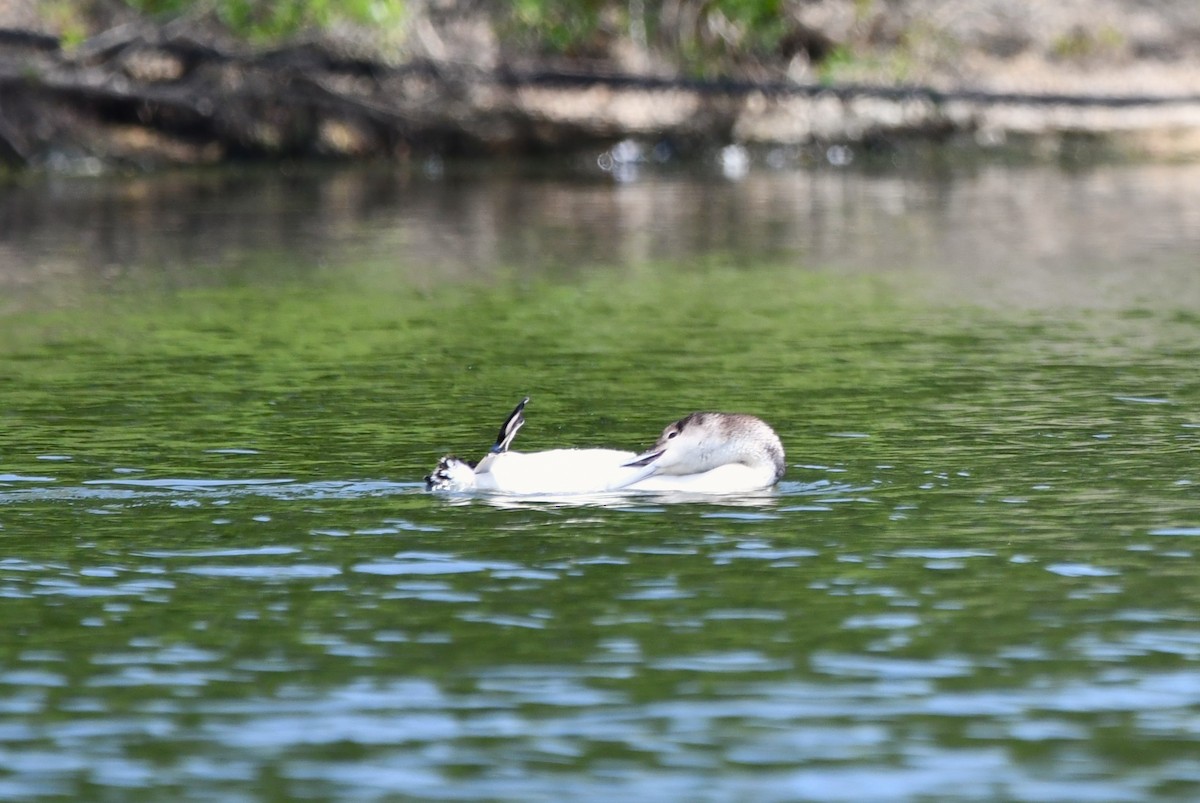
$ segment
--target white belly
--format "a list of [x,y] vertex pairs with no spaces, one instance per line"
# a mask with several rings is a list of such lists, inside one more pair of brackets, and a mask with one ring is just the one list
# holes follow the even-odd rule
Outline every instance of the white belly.
[[728,464],[701,473],[686,475],[652,475],[654,467],[628,467],[623,465],[638,456],[633,452],[605,449],[559,449],[532,453],[508,452],[488,456],[476,470],[475,481],[477,489],[523,495],[590,494],[619,491],[642,492],[738,493],[768,488],[774,481],[774,471],[754,469],[742,464]]
[[622,465],[637,457],[633,452],[605,449],[558,449],[531,453],[509,452],[491,455],[482,462],[476,472],[476,484],[480,489],[527,495],[552,494],[600,493],[624,488],[646,475],[647,469],[640,467],[626,467]]
[[774,469],[755,469],[743,464],[726,464],[701,473],[682,475],[657,475],[648,477],[629,486],[627,490],[650,492],[685,492],[706,494],[741,493],[763,489],[775,484]]

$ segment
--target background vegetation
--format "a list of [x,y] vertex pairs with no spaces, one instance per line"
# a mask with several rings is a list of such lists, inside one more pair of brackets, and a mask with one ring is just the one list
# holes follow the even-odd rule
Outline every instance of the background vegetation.
[[307,30],[323,30],[345,23],[393,28],[404,24],[405,0],[124,0],[132,9],[148,15],[163,17],[210,12],[232,32],[255,41],[267,41],[289,37]]
[[[308,35],[331,37],[387,59],[421,58],[488,66],[499,57],[511,63],[529,59],[600,63],[623,72],[781,78],[832,83],[937,83],[935,79],[978,86],[1003,73],[1006,88],[1018,83],[1044,91],[1076,92],[1096,81],[1123,84],[1113,73],[1134,64],[1154,63],[1161,71],[1125,88],[1129,93],[1170,86],[1179,94],[1194,93],[1195,63],[1200,62],[1200,25],[1193,0],[1115,0],[1094,10],[1084,4],[1049,4],[1031,0],[986,5],[928,0],[497,0],[38,0],[7,0],[33,4],[37,14],[70,44],[112,26],[112,10],[127,18],[131,12],[161,19],[184,17],[218,25],[235,37],[260,45]],[[4,16],[0,1],[0,27],[14,27]],[[106,24],[70,24],[100,18]]]
[[513,5],[508,19],[511,29],[544,47],[575,55],[584,55],[610,37],[626,35],[637,45],[676,50],[685,56],[698,56],[705,52],[773,52],[788,28],[784,0],[631,0],[624,2],[609,0],[568,0],[562,3],[543,0],[521,0]]
[[[776,54],[789,27],[785,0],[528,0],[517,0],[511,3],[494,2],[483,6],[495,29],[508,46],[534,55],[597,58],[607,55],[615,41],[624,39],[643,52],[657,52],[695,70],[707,59],[756,59]],[[261,44],[309,32],[334,30],[341,26],[365,26],[393,41],[416,13],[430,13],[402,0],[124,0],[127,6],[140,13],[159,18],[211,14],[233,34]],[[476,4],[447,4],[442,10],[454,13],[477,12]]]

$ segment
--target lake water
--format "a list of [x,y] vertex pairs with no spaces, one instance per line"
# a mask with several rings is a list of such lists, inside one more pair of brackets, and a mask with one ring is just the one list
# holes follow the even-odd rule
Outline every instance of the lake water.
[[[417,170],[237,171],[110,179],[37,179],[0,192],[0,799],[125,801],[342,800],[559,801],[1132,801],[1200,798],[1200,172],[1198,165],[978,166],[773,170],[760,164],[732,181],[714,167],[646,169],[619,179],[581,163],[552,166],[429,165]],[[647,446],[663,425],[696,408],[752,411],[775,425],[788,451],[788,474],[774,493],[743,498],[624,497],[584,503],[427,495],[420,480],[444,451],[478,458],[520,396],[533,396],[518,446]]]

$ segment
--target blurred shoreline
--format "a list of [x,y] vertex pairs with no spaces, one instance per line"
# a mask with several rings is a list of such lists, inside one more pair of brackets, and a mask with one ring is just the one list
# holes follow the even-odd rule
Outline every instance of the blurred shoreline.
[[142,168],[249,160],[354,160],[576,152],[628,140],[685,156],[731,145],[783,149],[797,159],[842,147],[886,153],[916,144],[988,153],[1023,152],[1041,159],[1080,149],[1103,156],[1179,160],[1200,157],[1200,18],[1185,0],[1056,4],[1052,13],[1038,3],[999,4],[818,2],[795,5],[771,51],[722,52],[704,76],[689,72],[668,51],[631,35],[632,24],[625,20],[586,52],[565,55],[504,40],[487,5],[460,0],[411,4],[403,34],[385,38],[360,29],[332,29],[267,44],[238,40],[207,16],[148,19],[110,1],[71,42],[41,4],[12,0],[0,4],[0,164],[83,173],[111,166]]

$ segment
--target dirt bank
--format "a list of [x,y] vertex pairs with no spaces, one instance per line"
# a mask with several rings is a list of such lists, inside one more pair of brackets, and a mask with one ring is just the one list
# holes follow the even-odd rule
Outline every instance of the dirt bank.
[[963,143],[986,149],[1016,142],[1052,150],[1072,141],[1098,142],[1117,151],[1177,158],[1200,156],[1200,17],[1190,0],[1040,3],[820,2],[799,4],[789,10],[788,31],[772,52],[730,56],[719,65],[722,78],[695,78],[665,50],[616,31],[584,58],[518,51],[500,38],[488,5],[469,1],[415,3],[404,42],[385,47],[359,36],[328,33],[273,48],[250,47],[203,19],[151,22],[110,3],[93,21],[88,36],[70,46],[33,0],[9,0],[0,11],[0,162],[74,169],[111,163],[142,165],[212,163],[235,158],[403,158],[424,153],[507,153],[571,150],[631,138],[671,142],[679,151],[734,142],[751,145],[895,147],[912,140]]

